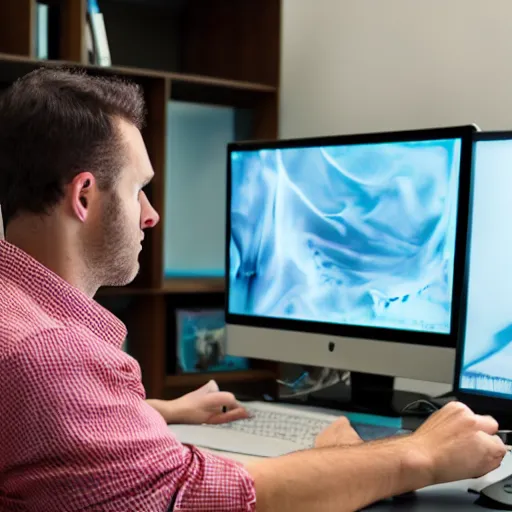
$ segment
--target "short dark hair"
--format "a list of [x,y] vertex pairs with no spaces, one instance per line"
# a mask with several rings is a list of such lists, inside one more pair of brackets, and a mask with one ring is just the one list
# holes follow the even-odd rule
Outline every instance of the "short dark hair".
[[58,68],[42,67],[20,78],[0,96],[0,203],[6,224],[15,216],[22,212],[41,214],[50,212],[63,197],[64,186],[72,181],[79,172],[88,171],[94,174],[101,189],[108,189],[116,180],[123,162],[122,142],[116,122],[118,118],[126,120],[141,129],[144,122],[145,108],[142,92],[138,85],[120,79],[90,76],[83,71]]

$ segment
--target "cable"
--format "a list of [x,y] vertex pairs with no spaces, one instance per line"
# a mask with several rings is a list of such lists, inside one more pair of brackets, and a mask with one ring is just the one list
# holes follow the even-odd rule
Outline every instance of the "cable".
[[[416,413],[425,414],[430,414],[435,412],[441,408],[432,402],[426,399],[420,399],[407,404],[401,411],[401,413],[410,412],[411,410]],[[421,406],[425,406],[424,410],[422,410]]]
[[280,393],[280,398],[287,399],[291,399],[301,397],[306,397],[312,393],[324,390],[337,384],[340,382],[348,383],[350,376],[350,372],[335,370],[327,368],[322,368],[319,375],[316,379],[312,378],[309,372],[303,372],[299,378],[292,382],[290,382],[277,380],[282,385],[293,390],[291,393]]

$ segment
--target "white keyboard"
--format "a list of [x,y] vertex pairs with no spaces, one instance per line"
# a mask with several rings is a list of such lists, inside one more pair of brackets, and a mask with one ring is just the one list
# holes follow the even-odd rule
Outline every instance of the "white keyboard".
[[[169,427],[182,443],[195,445],[217,450],[263,457],[273,457],[313,447],[316,437],[321,431],[337,419],[340,415],[312,412],[291,406],[260,402],[251,402],[244,405],[251,414],[252,418],[221,425],[173,425]],[[399,432],[396,428],[384,427],[362,424],[356,424],[352,426],[364,440],[371,440],[384,437],[389,437]]]
[[313,447],[316,436],[324,429],[336,420],[338,416],[303,412],[280,407],[275,404],[255,404],[245,406],[252,417],[245,420],[214,426],[214,428],[228,430],[232,432],[240,432],[260,437],[278,439],[291,442],[304,448],[309,448]]

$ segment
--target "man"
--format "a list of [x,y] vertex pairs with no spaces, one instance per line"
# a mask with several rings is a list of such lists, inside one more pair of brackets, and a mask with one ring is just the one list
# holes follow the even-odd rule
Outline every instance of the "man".
[[[244,466],[180,444],[169,431],[165,421],[218,421],[219,404],[217,389],[200,391],[178,404],[146,401],[137,363],[120,349],[126,333],[123,325],[91,299],[101,285],[125,285],[136,276],[143,233],[159,221],[143,190],[153,173],[140,132],[144,108],[140,92],[134,85],[43,68],[20,79],[0,99],[0,200],[6,220],[6,239],[0,246],[0,509],[22,511],[210,511],[353,511],[378,500],[432,484],[482,475],[499,466],[507,450],[495,434],[498,427],[493,418],[477,416],[461,404],[450,404],[412,435],[364,445],[344,419],[335,423],[319,436],[315,449]],[[234,419],[244,414],[233,400]],[[201,403],[198,414],[192,404]]]

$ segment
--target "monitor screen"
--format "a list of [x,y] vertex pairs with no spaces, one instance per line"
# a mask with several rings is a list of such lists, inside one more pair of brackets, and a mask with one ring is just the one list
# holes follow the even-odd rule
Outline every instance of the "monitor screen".
[[461,168],[461,137],[443,138],[367,143],[309,144],[270,148],[232,147],[229,152],[228,259],[228,314],[328,324],[444,334],[451,333],[452,306],[459,184]]
[[512,215],[512,134],[508,140],[478,140],[475,145],[468,269],[466,307],[466,314],[464,319],[459,388],[470,393],[512,398],[512,230],[509,226]]

